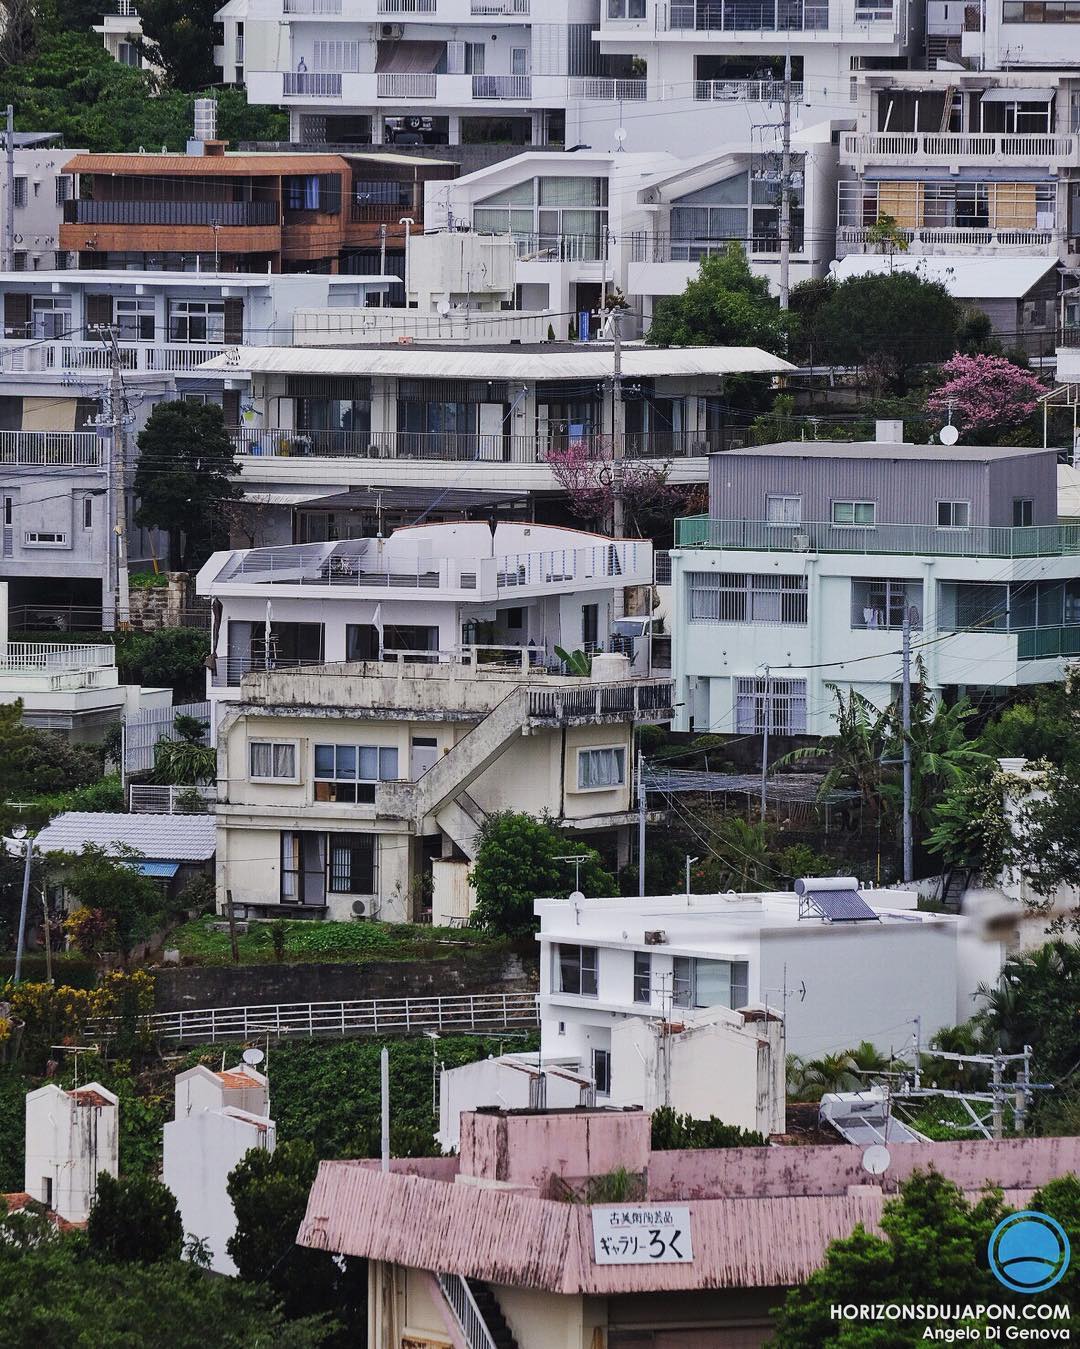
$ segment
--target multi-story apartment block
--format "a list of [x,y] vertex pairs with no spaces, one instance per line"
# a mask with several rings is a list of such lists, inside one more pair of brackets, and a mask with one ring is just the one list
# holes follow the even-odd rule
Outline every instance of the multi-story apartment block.
[[113,7],[104,13],[101,23],[92,25],[92,31],[101,35],[105,49],[113,59],[122,65],[160,74],[160,70],[144,49],[144,38],[141,19],[134,0],[112,0]]
[[66,167],[74,152],[59,146],[60,134],[47,132],[16,132],[14,138],[14,176],[10,203],[6,175],[0,175],[0,241],[6,239],[8,211],[14,215],[14,229],[12,267],[18,271],[33,271],[67,267],[71,260],[60,240],[65,204],[73,194],[73,177]]
[[879,442],[865,443],[794,443],[728,452],[711,459],[710,515],[678,521],[672,564],[672,667],[676,680],[676,726],[718,733],[795,735],[832,733],[836,703],[829,685],[864,695],[879,707],[887,706],[899,688],[902,627],[908,622],[920,677],[935,695],[995,695],[1015,686],[1060,680],[1080,648],[1080,572],[1075,525],[1057,523],[1056,451],[991,447],[941,447]]
[[[906,0],[691,0],[550,0],[541,7],[536,0],[369,0],[355,8],[340,0],[249,0],[242,15],[233,3],[217,12],[226,36],[219,55],[226,82],[242,77],[253,102],[287,106],[291,114],[291,139],[305,145],[344,145],[393,142],[440,144],[487,142],[661,151],[673,145],[748,139],[753,127],[775,127],[780,115],[784,58],[791,55],[796,117],[819,121],[837,101],[846,102],[849,73],[856,65],[895,62],[921,45],[917,6]],[[780,149],[772,135],[762,138],[762,150]]]
[[231,272],[377,272],[381,262],[403,260],[407,233],[423,229],[423,182],[452,175],[453,164],[388,155],[230,153],[219,140],[193,141],[190,154],[79,154],[64,166],[76,180],[76,196],[65,202],[60,247],[76,256],[81,268],[192,270]]

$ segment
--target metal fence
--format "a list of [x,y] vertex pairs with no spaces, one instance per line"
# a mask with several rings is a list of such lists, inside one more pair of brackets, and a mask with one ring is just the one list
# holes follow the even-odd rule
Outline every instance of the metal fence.
[[[175,727],[176,716],[190,716],[207,722],[211,720],[211,703],[199,702],[145,710],[125,717],[123,721],[123,767],[125,775],[146,772],[153,768],[156,746],[160,741],[178,739]],[[209,732],[203,736],[203,743],[209,743]]]
[[217,797],[217,787],[205,786],[184,786],[141,784],[132,784],[129,788],[129,809],[131,813],[172,814],[201,814],[212,813]]

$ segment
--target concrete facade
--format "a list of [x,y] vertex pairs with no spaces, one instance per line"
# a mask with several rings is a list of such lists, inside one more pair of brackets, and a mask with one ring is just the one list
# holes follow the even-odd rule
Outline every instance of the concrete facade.
[[96,1196],[98,1175],[103,1172],[117,1177],[119,1138],[118,1097],[97,1082],[90,1082],[69,1091],[51,1083],[27,1094],[25,1104],[26,1143],[24,1191],[70,1222],[85,1223]]

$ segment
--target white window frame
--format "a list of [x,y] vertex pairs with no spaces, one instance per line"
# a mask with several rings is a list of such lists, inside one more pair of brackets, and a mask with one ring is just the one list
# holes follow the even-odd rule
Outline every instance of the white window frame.
[[781,626],[806,626],[808,619],[808,583],[805,575],[768,573],[761,574],[731,573],[710,570],[687,572],[687,614],[689,623],[742,624]]
[[[765,498],[765,519],[767,524],[784,527],[799,527],[802,522],[802,497],[797,495],[779,494],[767,494]],[[774,517],[773,509],[778,504],[780,508],[780,518]]]
[[[263,738],[254,738],[248,741],[248,774],[249,780],[257,782],[283,783],[297,785],[300,780],[299,772],[300,746],[299,740],[287,740]],[[285,747],[291,750],[293,769],[292,774],[275,774],[265,775],[254,772],[253,752],[256,746],[270,746],[271,768],[277,756],[276,751]]]
[[[153,297],[126,296],[128,297],[117,297],[114,303],[114,319],[119,339],[128,342],[154,342],[156,337],[156,303]],[[144,337],[141,332],[141,319],[150,318],[150,334]],[[129,331],[123,331],[126,325]]]
[[[332,804],[352,806],[373,806],[374,790],[380,782],[399,780],[400,768],[400,751],[397,745],[377,745],[340,742],[321,741],[312,745],[312,779],[316,793],[321,782],[332,787],[352,787],[355,791],[355,800],[340,799],[333,801],[323,801],[315,794],[316,804]],[[350,751],[354,754],[355,769],[352,775],[337,773],[339,751]],[[333,750],[335,763],[332,774],[318,768],[318,750]],[[377,776],[372,777],[361,773],[362,756],[366,752],[376,754]],[[394,774],[384,773],[383,764],[384,756],[394,755]],[[360,788],[372,788],[372,800],[360,800]]]
[[[965,530],[970,528],[971,502],[964,500],[937,500],[937,529]],[[956,523],[955,516],[957,507],[963,507],[964,523]],[[948,523],[942,523],[942,507],[948,508],[950,519]]]
[[[625,745],[600,745],[580,748],[577,753],[577,783],[576,792],[581,793],[610,792],[625,786],[627,781],[627,758]],[[619,764],[619,779],[614,782],[589,786],[583,784],[583,761],[590,755],[615,753]]]
[[[588,998],[597,998],[599,993],[599,948],[595,946],[573,943],[558,942],[553,945],[554,979],[555,991],[564,995]],[[578,990],[568,989],[563,986],[563,961],[562,954],[564,950],[568,952],[577,952]],[[593,986],[589,992],[583,991],[584,983],[583,975],[586,971],[585,952],[590,953],[591,959],[588,968]]]
[[69,544],[69,537],[66,531],[25,530],[24,534],[23,543],[25,547],[58,548],[66,548]]
[[596,1095],[602,1098],[609,1098],[611,1094],[611,1048],[592,1048],[591,1053],[591,1074]]
[[[633,976],[632,999],[635,1005],[642,1006],[652,1005],[652,953],[647,951],[635,951],[633,958]],[[639,972],[639,962],[645,965],[644,971]],[[639,991],[644,992],[645,996],[639,996]]]
[[[834,527],[851,528],[872,528],[876,526],[876,502],[863,500],[844,499],[832,501],[830,515],[831,523]],[[838,512],[847,507],[851,507],[851,520],[838,519]],[[862,520],[858,519],[859,508],[869,508],[870,520]]]
[[[225,301],[180,299],[168,301],[166,321],[167,325],[166,341],[171,344],[198,345],[223,344],[225,339]],[[192,320],[201,319],[205,328],[205,337],[191,337]],[[174,323],[183,330],[183,337],[174,332]],[[217,330],[220,324],[220,336],[210,328]]]

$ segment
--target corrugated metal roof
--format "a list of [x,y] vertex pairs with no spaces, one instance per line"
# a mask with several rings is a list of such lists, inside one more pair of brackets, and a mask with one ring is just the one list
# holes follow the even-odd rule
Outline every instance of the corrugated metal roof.
[[180,863],[173,861],[139,861],[132,864],[134,869],[140,874],[147,877],[157,879],[171,879],[178,873]]
[[1056,456],[1056,450],[1037,446],[991,446],[916,444],[905,442],[837,441],[788,441],[759,446],[733,449],[723,453],[723,463],[735,458],[756,457],[877,460],[931,460],[945,462],[953,460],[983,462],[1050,454]]
[[148,154],[79,154],[65,164],[63,171],[67,173],[129,174],[171,177],[179,175],[203,176],[218,175],[250,176],[326,172],[336,170],[344,173],[349,166],[341,156],[332,154],[293,154],[241,152],[222,155]]
[[81,812],[64,812],[56,817],[38,834],[35,843],[39,852],[78,852],[89,843],[113,853],[120,845],[132,849],[146,859],[182,862],[208,861],[214,854],[216,843],[216,825],[213,815],[170,814],[166,815]]
[[982,253],[976,256],[849,255],[830,264],[830,273],[838,282],[855,277],[892,271],[915,272],[925,280],[940,283],[956,298],[1011,299],[1023,297],[1048,271],[1057,267],[1057,257],[1019,257]]
[[[425,349],[411,346],[387,348],[238,347],[197,367],[201,371],[301,374],[379,375],[421,378],[454,378],[478,380],[560,380],[601,379],[611,377],[613,357],[610,347],[552,351],[507,346],[493,350]],[[795,368],[788,362],[755,347],[691,347],[681,348],[623,347],[622,368],[625,377],[643,377],[693,375],[714,376],[737,373],[781,373]]]

